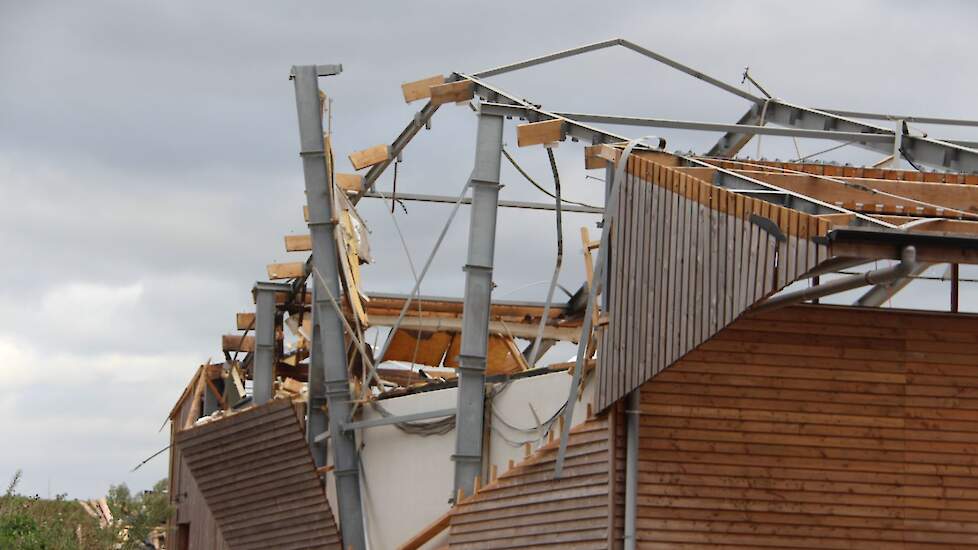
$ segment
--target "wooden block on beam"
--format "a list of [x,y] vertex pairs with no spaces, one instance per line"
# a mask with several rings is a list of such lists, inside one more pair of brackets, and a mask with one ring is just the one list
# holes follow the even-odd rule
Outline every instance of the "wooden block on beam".
[[608,160],[598,156],[596,146],[588,146],[584,148],[584,157],[585,169],[599,169],[604,168],[608,165]]
[[289,235],[284,237],[286,251],[290,252],[301,251],[312,251],[311,240],[311,235]]
[[347,193],[357,193],[361,192],[363,176],[353,173],[336,173],[334,177],[338,187]]
[[255,348],[255,341],[254,336],[248,335],[222,335],[222,350],[230,352],[236,351],[243,352],[253,352]]
[[308,222],[309,218],[309,213],[308,206],[303,206],[303,215],[304,221]]
[[474,88],[472,82],[467,80],[438,85],[430,87],[430,100],[433,105],[441,105],[445,103],[455,103],[470,100],[474,97]]
[[358,170],[375,165],[390,158],[390,147],[386,144],[381,144],[359,151],[351,153],[348,157],[355,169]]
[[255,313],[236,313],[236,328],[239,330],[254,330]]
[[519,147],[523,147],[542,144],[547,144],[562,141],[564,138],[563,120],[558,119],[551,120],[533,123],[522,124],[517,126],[517,142]]
[[[589,156],[596,160],[592,162],[617,162],[621,152],[616,148],[605,144],[600,144],[598,145],[590,146],[585,148],[585,155],[586,163]],[[601,164],[600,165],[596,165],[593,167],[602,167],[606,164]]]
[[302,277],[305,273],[305,262],[288,262],[290,263],[272,264],[267,265],[267,271],[269,279],[273,280],[288,279]]
[[417,100],[431,97],[430,87],[444,84],[445,80],[444,75],[435,75],[430,77],[415,81],[402,84],[402,93],[407,104]]

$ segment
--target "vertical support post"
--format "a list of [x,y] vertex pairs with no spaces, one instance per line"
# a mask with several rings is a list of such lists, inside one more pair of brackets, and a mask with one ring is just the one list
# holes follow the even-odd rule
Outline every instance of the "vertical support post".
[[[611,290],[608,281],[611,270],[611,235],[609,234],[607,241],[607,249],[603,255],[604,261],[604,266],[602,272],[601,291],[602,295],[601,312],[607,312],[610,305],[611,295]],[[612,186],[615,175],[615,165],[612,163],[607,163],[605,171],[605,197],[604,201],[605,209],[611,202],[611,194],[613,190]],[[602,217],[602,234],[607,230],[607,221],[609,217],[607,210]],[[593,284],[599,284],[596,280]]]
[[255,335],[255,350],[253,366],[253,400],[258,406],[271,400],[273,393],[273,386],[275,375],[275,318],[276,314],[275,299],[275,292],[289,289],[287,285],[260,282],[255,284],[254,291],[256,306]]
[[638,461],[639,428],[640,418],[641,390],[637,389],[628,394],[626,401],[626,448],[625,483],[624,550],[632,550],[636,549],[637,501],[638,475],[637,469]]
[[322,340],[319,334],[320,329],[319,324],[313,315],[313,326],[309,341],[310,351],[308,378],[308,394],[306,431],[307,439],[316,467],[320,468],[327,464],[326,453],[326,441],[317,443],[314,437],[327,431],[328,427],[328,420],[324,407],[326,403],[326,390],[323,360]]
[[959,310],[960,269],[959,264],[955,263],[951,265],[951,284],[950,311],[957,313]]
[[467,495],[472,495],[475,478],[481,475],[485,388],[485,376],[495,237],[502,147],[503,117],[480,113],[478,123],[475,164],[471,177],[472,200],[465,282],[461,346],[459,358],[459,380],[457,396],[456,450],[452,458],[455,463],[454,495],[461,490]]
[[319,71],[317,66],[294,66],[292,72],[295,89],[305,186],[309,215],[308,222],[312,243],[312,261],[314,286],[313,319],[319,325],[317,346],[321,346],[325,393],[329,414],[328,420],[338,504],[338,513],[344,549],[365,550],[366,545],[361,500],[359,472],[359,459],[354,432],[342,431],[342,423],[349,421],[352,411],[350,388],[346,366],[345,342],[342,321],[330,297],[340,298],[337,247],[333,232],[337,223],[333,210],[330,160],[325,150],[318,82]]

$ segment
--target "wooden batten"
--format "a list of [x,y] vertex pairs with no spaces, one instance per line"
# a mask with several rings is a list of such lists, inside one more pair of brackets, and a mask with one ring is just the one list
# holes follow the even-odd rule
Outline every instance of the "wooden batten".
[[334,177],[336,185],[346,193],[360,193],[362,186],[363,176],[353,173],[336,173]]
[[267,272],[269,279],[274,280],[289,279],[301,277],[305,274],[305,262],[288,262],[290,263],[269,264],[267,267]]
[[433,105],[441,105],[447,103],[454,103],[471,100],[474,96],[474,91],[473,82],[466,80],[461,81],[432,86],[429,88],[430,92],[430,100]]
[[565,138],[564,122],[559,119],[517,125],[517,142],[519,147],[553,143],[561,141]]
[[386,144],[381,144],[369,148],[351,153],[348,157],[355,169],[358,170],[375,165],[390,159],[390,146]]
[[309,218],[309,213],[308,206],[303,206],[303,218],[305,222],[308,222]]
[[248,335],[222,335],[222,350],[230,352],[238,351],[241,352],[253,352],[255,348],[255,340],[254,336]]
[[253,330],[255,321],[255,313],[236,313],[236,328],[239,330]]
[[286,251],[292,252],[303,251],[312,251],[311,235],[306,235],[290,235],[284,237]]
[[605,144],[596,145],[585,147],[585,162],[586,168],[600,168],[606,166],[606,162],[616,162],[620,156],[621,151],[615,147]]
[[445,80],[444,75],[435,75],[423,79],[411,82],[403,83],[401,87],[404,98],[406,103],[410,103],[417,100],[431,97],[430,87],[444,84]]

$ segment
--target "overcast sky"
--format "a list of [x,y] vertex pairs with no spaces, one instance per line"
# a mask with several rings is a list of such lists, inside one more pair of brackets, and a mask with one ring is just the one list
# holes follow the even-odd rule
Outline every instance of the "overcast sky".
[[[292,84],[286,78],[292,64],[343,63],[344,73],[320,82],[333,99],[334,146],[340,170],[350,171],[346,153],[394,139],[421,104],[404,105],[399,84],[438,73],[470,72],[605,38],[624,37],[734,84],[746,66],[777,96],[810,106],[974,118],[978,70],[972,62],[978,6],[964,2],[583,2],[234,2],[32,1],[0,0],[0,404],[0,479],[24,469],[22,492],[93,498],[120,481],[141,490],[167,474],[164,455],[132,475],[129,469],[170,441],[158,427],[199,363],[220,356],[219,336],[233,329],[234,312],[252,309],[249,290],[271,261],[299,261],[283,251],[282,235],[301,232],[303,195]],[[494,79],[498,84],[549,109],[733,122],[749,107],[744,101],[623,50],[606,51]],[[475,127],[470,110],[448,104],[408,149],[400,166],[399,191],[456,195],[472,167]],[[540,299],[550,278],[555,240],[552,216],[508,211],[500,219],[497,250],[496,297]],[[408,291],[412,283],[406,261],[383,205],[363,202],[377,264],[364,269],[367,290]],[[462,294],[466,217],[463,211],[423,290],[429,294]],[[449,209],[411,204],[397,214],[415,264],[423,262]],[[601,183],[585,179],[580,145],[567,142],[557,150],[566,197],[597,202]],[[570,215],[565,219],[567,250],[561,284],[575,289],[583,279],[578,227],[595,222],[592,216]],[[552,184],[542,148],[517,151],[510,124],[506,142],[542,183]],[[705,150],[717,135],[664,131],[671,148]],[[503,198],[547,200],[506,169]],[[780,138],[765,138],[762,156],[792,156],[795,147]],[[801,142],[803,153],[816,152],[826,142]],[[866,154],[841,152],[835,159],[866,159]],[[978,137],[939,129],[947,136]],[[942,299],[924,293],[917,302]]]

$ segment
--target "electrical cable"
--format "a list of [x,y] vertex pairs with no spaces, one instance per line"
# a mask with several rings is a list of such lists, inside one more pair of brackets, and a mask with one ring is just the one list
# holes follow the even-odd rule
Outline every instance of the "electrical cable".
[[562,213],[561,188],[559,175],[552,147],[546,148],[555,183],[555,202],[557,241],[557,252],[555,265],[548,290],[547,295],[536,336],[527,361],[529,368],[533,368],[538,358],[538,353],[544,330],[548,320],[554,294],[562,264],[563,254]]
[[[537,183],[514,159],[505,148],[502,148],[502,153],[514,168],[530,183],[540,191],[552,198],[557,198],[555,195]],[[586,203],[562,199],[562,202],[584,207],[600,209],[601,207],[594,206]]]

